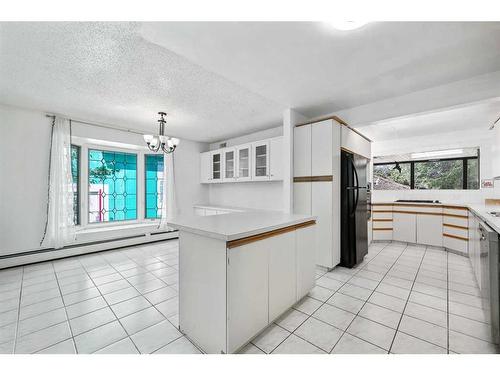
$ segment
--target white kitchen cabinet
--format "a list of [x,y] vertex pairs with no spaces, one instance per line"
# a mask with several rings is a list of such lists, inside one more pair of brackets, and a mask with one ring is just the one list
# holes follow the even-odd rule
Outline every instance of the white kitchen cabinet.
[[237,161],[237,181],[247,181],[251,180],[251,145],[244,145],[236,147]]
[[443,246],[443,225],[442,214],[437,215],[433,215],[417,214],[416,221],[416,241],[418,244],[422,244],[440,247]]
[[228,182],[232,182],[236,181],[236,148],[224,148],[223,155],[224,165],[223,172],[224,170],[223,181]]
[[[311,214],[317,216],[316,233],[316,263],[328,268],[332,268],[339,263],[334,263],[334,258],[338,258],[332,251],[333,247],[333,222],[334,218],[332,214],[332,182],[313,182],[311,185]],[[340,253],[338,257],[340,260]]]
[[216,151],[212,151],[211,156],[211,181],[212,183],[221,182],[223,177],[223,153],[220,149]]
[[315,265],[316,264],[314,247],[316,234],[316,226],[310,226],[296,231],[295,242],[296,254],[297,276],[296,282],[297,290],[296,300],[298,301],[308,294],[310,290],[314,287],[315,274],[316,270]]
[[341,130],[341,134],[342,140],[341,144],[343,148],[351,152],[362,156],[366,158],[371,159],[371,143],[365,138],[353,130],[346,126],[342,126]]
[[211,152],[205,152],[200,154],[200,182],[203,183],[209,183],[211,180]]
[[296,177],[309,176],[313,175],[311,173],[312,164],[311,166],[311,133],[312,125],[302,125],[294,128],[294,139],[293,141],[294,145],[294,149],[293,151],[294,155],[293,162],[294,176]]
[[284,165],[283,164],[283,137],[278,137],[270,139],[269,144],[269,149],[270,153],[269,158],[270,180],[283,180]]
[[332,166],[333,158],[333,149],[332,144],[333,140],[332,127],[337,125],[333,125],[332,120],[325,120],[311,125],[311,176],[323,176],[332,175],[333,165]]
[[269,284],[268,273],[263,271],[268,269],[268,258],[271,239],[266,239],[261,241],[255,242],[231,249],[228,253],[227,282],[228,324],[228,352],[232,353],[243,345],[252,337],[268,325],[268,292]]
[[270,237],[267,241],[269,256],[269,322],[273,321],[286,311],[289,307],[295,303],[297,295],[296,282],[297,284],[297,271],[296,254],[290,254],[291,249],[295,249],[295,231],[286,233],[280,236]]
[[402,213],[393,212],[393,240],[405,242],[410,243],[416,243],[416,214],[412,214]]
[[253,155],[252,179],[257,181],[260,180],[269,180],[269,140],[261,141],[252,143],[252,157]]
[[294,208],[294,213],[299,214],[312,214],[311,205],[312,182],[297,182],[293,184]]

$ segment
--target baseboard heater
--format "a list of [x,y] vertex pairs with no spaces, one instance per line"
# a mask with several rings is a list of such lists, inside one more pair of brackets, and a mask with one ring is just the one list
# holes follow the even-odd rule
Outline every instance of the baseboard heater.
[[[0,269],[13,267],[28,264],[63,258],[102,251],[118,249],[138,245],[142,243],[152,243],[177,238],[178,236],[178,230],[172,231],[164,231],[123,237],[106,240],[94,241],[79,244],[69,245],[59,249],[51,248],[38,249],[19,253],[15,253],[0,255]],[[171,237],[165,238],[165,235],[172,235]]]

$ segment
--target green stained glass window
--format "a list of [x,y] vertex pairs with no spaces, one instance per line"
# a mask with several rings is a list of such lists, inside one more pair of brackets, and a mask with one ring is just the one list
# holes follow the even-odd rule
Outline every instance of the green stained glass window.
[[89,149],[88,160],[88,185],[89,223],[133,220],[137,219],[137,154]]
[[80,147],[75,145],[71,145],[71,166],[73,189],[73,200],[74,220],[74,224],[76,225],[80,224],[79,206],[80,206],[79,182],[80,168]]
[[156,219],[161,217],[161,210],[163,202],[163,184],[164,162],[164,157],[160,154],[145,154],[145,200],[146,204],[145,211],[145,218],[150,219]]

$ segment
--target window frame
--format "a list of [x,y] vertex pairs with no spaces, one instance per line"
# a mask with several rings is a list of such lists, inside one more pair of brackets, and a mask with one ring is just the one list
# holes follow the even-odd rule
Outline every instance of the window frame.
[[[80,213],[80,224],[76,226],[79,231],[90,229],[120,227],[125,227],[130,225],[147,224],[156,224],[160,222],[160,219],[145,219],[145,155],[148,154],[156,155],[157,153],[152,152],[144,147],[130,144],[130,147],[116,146],[109,146],[105,140],[102,144],[98,141],[80,137],[72,137],[71,144],[80,147],[79,193],[80,195],[79,209]],[[89,223],[88,220],[88,155],[89,149],[94,149],[106,151],[132,153],[137,155],[137,219],[133,220],[116,221]]]
[[[146,156],[151,155],[155,156],[159,155],[159,153],[149,152],[144,152],[143,155],[143,186],[144,186],[143,197],[144,202],[143,205],[143,219],[148,222],[152,222],[159,221],[162,219],[160,218],[147,218],[146,195],[147,195],[146,186]],[[164,159],[166,155],[162,153]],[[163,186],[163,190],[167,187]],[[165,165],[165,159],[164,160],[164,164],[162,165]]]
[[[444,161],[455,161],[459,160],[462,161],[462,189],[428,189],[431,190],[480,190],[480,153],[478,148],[478,152],[477,156],[471,156],[455,158],[424,159],[396,162],[398,161],[391,162],[373,163],[373,175],[375,172],[375,166],[382,165],[389,165],[398,163],[400,164],[410,164],[410,190],[427,190],[425,189],[415,189],[415,163],[435,162]],[[477,160],[478,164],[478,189],[468,189],[468,160],[472,159]]]
[[[77,164],[78,168],[76,176],[77,176],[76,186],[77,188],[77,204],[78,212],[74,215],[76,218],[75,226],[80,226],[81,222],[81,172],[82,168],[81,161],[81,151],[82,147],[79,145],[72,142],[70,145],[71,152],[73,148],[77,150]],[[71,162],[72,160],[72,154],[71,156]],[[72,173],[72,177],[73,175],[73,171],[71,171]]]

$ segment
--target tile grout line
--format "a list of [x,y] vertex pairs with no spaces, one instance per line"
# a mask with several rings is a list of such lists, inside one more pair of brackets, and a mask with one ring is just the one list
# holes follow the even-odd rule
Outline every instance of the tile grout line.
[[[342,335],[337,342],[338,343],[339,342],[350,327],[354,321],[359,315],[360,310],[361,311],[375,291],[382,282],[384,279],[400,258],[406,251],[408,247],[407,243],[405,247],[403,250],[393,262],[391,266],[384,275],[382,279],[378,282],[377,286],[372,291],[363,304],[353,319],[346,328]],[[380,253],[380,252],[372,259],[372,260],[376,258]],[[380,346],[374,344],[370,342],[370,344],[374,345],[378,347]],[[360,339],[362,339],[355,335],[351,335]],[[333,349],[329,352],[331,353],[335,348],[336,344]],[[388,245],[381,250],[382,252]],[[397,331],[397,329],[394,334],[395,337],[395,335]],[[389,351],[383,348],[385,350],[389,353]],[[379,324],[381,323],[375,322]],[[363,340],[366,341],[368,340]]]
[[398,332],[400,332],[399,329],[402,320],[405,314],[404,313],[407,307],[411,294],[413,290],[413,287],[415,283],[422,264],[427,253],[428,247],[426,246],[424,253],[421,259],[416,273],[409,292],[408,297],[407,299],[396,328],[396,332],[392,340],[388,353],[391,353],[392,348],[394,344],[395,338]]
[[64,307],[64,310],[66,318],[66,322],[69,328],[71,336],[71,340],[73,345],[73,349],[75,350],[75,353],[78,353],[76,348],[76,344],[74,339],[73,330],[71,326],[65,303],[64,301],[62,292],[60,286],[58,277],[54,267],[53,263],[51,263],[54,270],[54,273],[59,290],[60,294],[60,297]]
[[16,327],[15,332],[14,343],[13,347],[12,352],[14,355],[16,353],[17,347],[19,325],[19,321],[21,310],[22,293],[23,289],[23,285],[25,268],[23,265],[22,269],[21,278],[21,286],[19,292],[19,298],[17,316]]
[[[326,301],[319,301],[322,303],[310,314],[305,314],[309,316],[291,332],[285,329],[287,332],[291,333],[285,337],[274,349],[269,352],[270,355],[287,339],[299,329],[306,322],[311,318],[318,319],[315,317],[313,317],[313,314],[326,304]],[[343,282],[339,280],[336,280],[342,282],[342,285],[335,291],[332,294],[327,300],[340,290],[350,280],[362,269],[368,264],[384,249],[390,244],[388,243],[371,259],[367,263],[354,273],[349,275],[350,276],[347,280]],[[320,277],[315,279],[315,286],[316,284],[316,280],[326,275],[326,274],[332,270],[324,272]],[[332,350],[338,342],[342,338],[343,334],[342,334],[337,341]],[[320,349],[329,355],[332,351],[328,352],[318,347]],[[317,346],[313,344],[299,336],[302,339],[317,347]],[[314,298],[309,296],[309,292],[305,297]],[[332,326],[330,323],[329,325],[335,328],[339,329],[338,327]],[[317,319],[326,324],[328,323],[321,321],[323,320]],[[295,310],[305,313],[301,311],[296,309]],[[273,324],[277,324],[274,321]],[[280,326],[280,328],[284,328]]]

